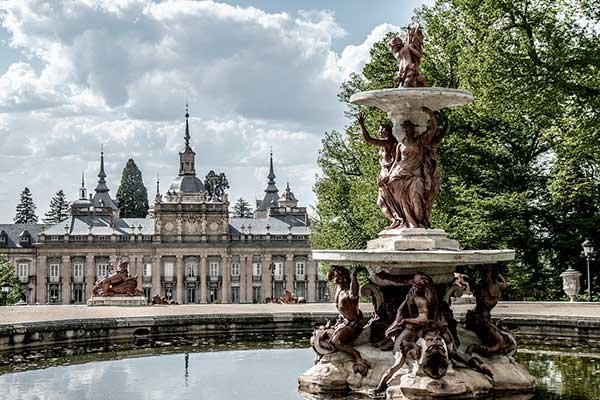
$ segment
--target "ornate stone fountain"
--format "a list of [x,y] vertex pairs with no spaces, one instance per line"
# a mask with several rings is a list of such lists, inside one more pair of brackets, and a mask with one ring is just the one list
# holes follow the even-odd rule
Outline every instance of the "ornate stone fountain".
[[[355,392],[388,399],[427,399],[434,398],[471,399],[492,394],[528,394],[535,390],[535,379],[512,358],[516,352],[516,342],[509,331],[492,323],[490,313],[507,284],[494,264],[514,259],[514,250],[464,250],[441,229],[431,229],[430,220],[433,202],[440,189],[440,174],[437,162],[437,146],[448,133],[448,123],[438,130],[434,112],[446,107],[468,105],[474,97],[466,91],[443,88],[429,88],[420,70],[422,35],[420,28],[408,28],[406,44],[397,36],[389,44],[399,63],[396,81],[398,88],[362,92],[351,96],[351,102],[358,105],[374,106],[386,111],[394,126],[381,126],[379,139],[368,134],[362,115],[358,120],[364,138],[368,143],[379,147],[381,171],[378,178],[378,205],[391,224],[362,250],[313,250],[313,259],[332,265],[328,278],[338,286],[336,301],[340,316],[335,324],[328,323],[314,332],[311,343],[317,355],[315,365],[299,377],[300,391],[307,393]],[[452,315],[451,298],[461,296],[464,287],[455,280],[455,268],[461,265],[482,265],[482,280],[471,284],[476,300],[475,308],[468,312],[464,327],[459,325]],[[371,297],[375,314],[368,320],[364,319],[358,307],[359,296]],[[360,266],[367,270],[369,283],[360,288],[356,276]],[[353,273],[349,273],[345,266],[355,266]]]

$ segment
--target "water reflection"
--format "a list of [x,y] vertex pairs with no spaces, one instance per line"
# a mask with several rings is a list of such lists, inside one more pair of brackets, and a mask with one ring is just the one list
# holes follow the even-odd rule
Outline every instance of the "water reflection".
[[[157,348],[148,348],[132,351],[107,353],[50,361],[50,363],[69,363],[65,365],[47,367],[44,363],[37,364],[30,370],[0,375],[0,385],[4,399],[65,399],[114,400],[161,399],[192,399],[297,400],[339,400],[340,397],[318,397],[297,393],[297,377],[312,364],[313,356],[311,349],[297,347],[299,343],[271,342],[257,344],[225,343],[221,345]],[[510,396],[490,398],[496,400],[600,400],[600,354],[553,352],[526,349],[519,353],[519,361],[525,364],[537,378],[542,390],[534,396]],[[341,397],[346,400],[366,399],[359,396]],[[214,349],[229,350],[215,353]]]

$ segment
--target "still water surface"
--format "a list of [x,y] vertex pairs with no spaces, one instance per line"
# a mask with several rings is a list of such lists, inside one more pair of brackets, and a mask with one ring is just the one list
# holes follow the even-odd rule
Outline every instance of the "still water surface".
[[[1,398],[11,399],[84,400],[190,399],[197,400],[300,400],[304,398],[297,392],[297,377],[312,365],[314,357],[311,349],[293,347],[299,344],[283,343],[275,346],[280,348],[261,349],[264,345],[243,345],[237,344],[220,348],[240,348],[236,350],[206,352],[207,348],[192,348],[146,349],[89,355],[81,357],[55,359],[6,367],[0,371]],[[519,354],[519,361],[525,364],[538,379],[540,390],[534,400],[600,400],[600,354],[530,349],[523,349]],[[15,368],[31,369],[14,373]]]

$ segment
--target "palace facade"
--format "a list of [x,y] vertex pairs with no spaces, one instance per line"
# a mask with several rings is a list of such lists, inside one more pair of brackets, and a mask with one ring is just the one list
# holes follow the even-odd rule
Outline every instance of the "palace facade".
[[265,197],[257,202],[253,218],[230,217],[227,193],[220,198],[209,196],[201,180],[196,176],[195,153],[190,145],[189,116],[186,112],[185,143],[183,151],[179,153],[179,173],[166,192],[161,194],[158,180],[156,196],[147,218],[120,218],[118,205],[110,195],[104,168],[104,152],[101,153],[98,182],[93,194],[88,196],[83,177],[78,200],[71,203],[70,218],[58,224],[10,224],[0,225],[0,256],[4,255],[13,263],[28,304],[85,304],[96,281],[106,276],[118,260],[128,259],[131,273],[138,275],[138,286],[149,299],[157,294],[184,303],[260,303],[282,295],[286,289],[309,302],[328,301],[328,286],[315,261],[311,259],[308,240],[309,224],[306,208],[300,206],[289,185],[281,195],[276,186],[272,154]]

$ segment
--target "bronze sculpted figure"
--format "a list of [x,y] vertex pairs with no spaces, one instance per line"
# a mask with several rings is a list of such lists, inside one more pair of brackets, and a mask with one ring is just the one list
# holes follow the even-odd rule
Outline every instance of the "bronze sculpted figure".
[[371,137],[365,127],[363,115],[359,115],[358,122],[364,138],[367,143],[380,147],[380,161],[381,169],[378,179],[379,190],[377,203],[383,213],[391,222],[389,229],[401,227],[408,228],[430,228],[431,213],[434,201],[440,191],[440,173],[437,161],[437,148],[444,137],[448,135],[449,127],[447,120],[442,130],[438,130],[434,112],[424,106],[422,110],[429,114],[430,123],[426,131],[420,134],[417,130],[417,126],[409,120],[404,121],[402,127],[404,134],[402,141],[398,143],[392,133],[391,127],[384,125],[380,126],[380,139],[375,139]]
[[359,308],[359,286],[357,278],[358,269],[353,269],[352,276],[346,268],[338,266],[333,266],[328,274],[328,281],[332,281],[338,286],[336,294],[336,305],[340,314],[333,328],[330,323],[316,330],[311,339],[311,344],[317,355],[317,362],[323,355],[338,351],[344,352],[353,356],[355,360],[353,367],[354,372],[362,375],[366,375],[370,365],[351,344],[359,335],[362,331],[364,324],[361,312]]
[[381,124],[379,128],[379,139],[372,138],[365,127],[364,120],[364,116],[361,112],[358,117],[358,121],[364,140],[369,144],[379,146],[380,162],[381,169],[377,179],[378,189],[378,193],[377,204],[386,218],[391,221],[391,225],[387,229],[391,229],[402,226],[404,222],[402,211],[395,199],[389,184],[390,175],[390,171],[395,161],[398,143],[392,132],[392,126],[388,124]]
[[114,271],[108,276],[99,280],[93,288],[91,293],[95,296],[105,296],[105,297],[117,295],[134,296],[143,296],[143,292],[137,289],[137,275],[130,276],[128,272],[128,261],[121,261],[117,266],[115,271]]
[[431,278],[425,274],[419,273],[412,278],[412,286],[403,302],[398,309],[396,319],[386,332],[387,336],[394,339],[394,345],[395,361],[392,367],[385,372],[376,388],[370,394],[377,395],[384,392],[394,374],[400,370],[408,359],[415,363],[421,356],[417,342],[422,336],[424,329],[429,326],[428,332],[437,331],[429,341],[429,346],[434,346],[431,351],[431,359],[436,361],[439,365],[429,369],[437,373],[446,369],[448,365],[447,351],[444,344],[444,352],[446,352],[445,363],[438,360],[443,359],[439,353],[439,331],[434,326],[438,320],[438,304],[437,295]]
[[475,289],[474,294],[476,298],[476,305],[474,309],[467,312],[466,321],[466,328],[476,333],[482,344],[472,344],[466,349],[466,353],[470,354],[474,352],[483,356],[491,356],[501,354],[506,354],[516,350],[516,342],[510,333],[500,328],[493,323],[491,319],[491,312],[498,302],[502,291],[509,286],[500,273],[492,267],[489,266],[484,269],[481,281]]
[[399,69],[395,76],[394,83],[399,87],[424,87],[428,85],[425,78],[420,72],[420,66],[422,54],[423,33],[419,25],[412,27],[407,28],[407,41],[406,45],[398,35],[390,39],[389,45],[395,57],[398,61],[398,65]]

